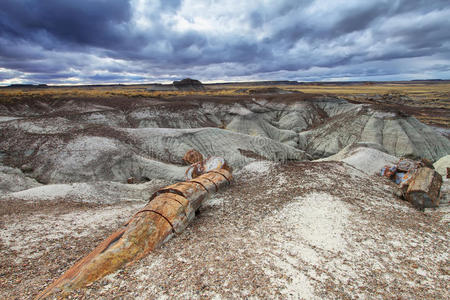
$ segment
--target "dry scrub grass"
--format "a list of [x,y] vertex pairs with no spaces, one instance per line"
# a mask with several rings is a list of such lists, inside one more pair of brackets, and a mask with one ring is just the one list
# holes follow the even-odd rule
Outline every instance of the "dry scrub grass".
[[[140,97],[161,97],[174,96],[205,95],[214,96],[247,94],[246,90],[262,88],[268,88],[265,84],[257,85],[252,85],[230,84],[222,85],[221,84],[208,86],[204,91],[155,91],[149,90],[149,86],[143,85],[117,86],[90,86],[50,87],[46,88],[38,87],[28,87],[6,88],[0,89],[0,101],[9,101],[26,97],[48,97],[57,99],[69,97],[73,98],[80,97],[112,97],[117,96]],[[378,95],[408,96],[414,100],[448,100],[443,102],[448,103],[450,92],[450,83],[425,84],[425,83],[410,84],[400,83],[378,84],[356,84],[352,85],[332,84],[325,85],[312,83],[311,84],[293,85],[273,85],[269,87],[275,87],[289,91],[293,91],[316,94],[326,94],[340,96],[361,96],[372,97]]]
[[374,104],[385,106],[391,106],[412,108],[412,112],[407,108],[408,113],[413,115],[426,124],[450,128],[450,82],[445,81],[434,83],[411,83],[399,82],[387,83],[329,84],[317,83],[290,85],[242,84],[223,84],[205,85],[206,89],[199,91],[151,91],[151,85],[127,85],[93,86],[26,87],[0,88],[0,103],[6,103],[17,102],[25,99],[30,100],[47,100],[101,98],[105,99],[122,97],[129,98],[165,98],[189,96],[241,96],[248,95],[250,90],[254,90],[271,87],[279,88],[288,91],[335,96],[346,99],[352,102]]
[[[246,90],[262,88],[266,88],[269,86],[263,84],[259,85],[231,84],[219,85],[206,85],[206,90],[200,91],[151,91],[147,85],[113,86],[91,86],[49,87],[45,88],[39,87],[28,87],[6,88],[0,89],[0,101],[10,101],[27,97],[48,97],[52,98],[101,97],[127,96],[130,97],[166,97],[173,96],[206,95],[211,96],[247,94]],[[450,90],[450,83],[443,83],[430,84],[422,83],[394,83],[372,84],[363,83],[350,85],[336,84],[319,84],[315,83],[298,85],[273,85],[269,87],[275,87],[289,91],[294,91],[317,94],[326,94],[347,97],[351,96],[356,97],[364,96],[369,98],[379,95],[407,96],[414,100],[445,100],[442,102],[448,105]]]
[[162,98],[178,96],[200,95],[204,96],[235,95],[234,90],[216,90],[194,91],[155,91],[147,90],[149,87],[135,86],[109,86],[99,87],[63,87],[41,88],[31,88],[27,87],[23,88],[6,88],[0,89],[0,103],[19,101],[23,99],[51,99],[55,100],[59,99],[78,98],[108,98],[119,97],[142,98]]
[[434,84],[397,84],[393,83],[391,84],[361,84],[348,86],[336,85],[324,85],[320,86],[314,85],[303,86],[295,89],[306,93],[323,93],[343,96],[365,94],[370,96],[388,94],[401,94],[406,95],[414,99],[449,99],[450,91],[450,83]]

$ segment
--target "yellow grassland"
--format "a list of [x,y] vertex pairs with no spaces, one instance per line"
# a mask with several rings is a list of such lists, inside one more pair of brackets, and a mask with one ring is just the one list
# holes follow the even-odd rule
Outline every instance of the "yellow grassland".
[[[270,87],[275,87],[285,90],[316,94],[333,95],[361,103],[394,103],[411,106],[446,110],[450,113],[450,82],[434,83],[419,83],[399,83],[367,84],[363,83],[350,85],[334,84],[324,84],[315,83],[299,85],[275,85]],[[176,96],[232,96],[247,95],[249,90],[269,87],[265,85],[227,84],[219,84],[215,85],[207,85],[204,91],[150,91],[148,85],[90,86],[44,87],[46,88],[32,87],[0,88],[0,103],[19,101],[23,99],[68,99],[125,97],[132,98],[168,98]],[[440,124],[450,128],[450,117],[445,116],[424,116],[417,113],[416,117],[429,124]]]
[[[121,86],[98,86],[90,87],[82,86],[35,88],[31,87],[15,88],[4,88],[0,89],[0,100],[11,100],[12,98],[19,99],[25,97],[51,97],[49,98],[106,97],[122,96],[131,97],[163,97],[193,95],[231,95],[248,94],[245,90],[262,88],[266,88],[269,86],[263,86],[232,84],[234,85],[207,85],[205,91],[154,91],[148,90],[148,86],[143,85]],[[326,94],[341,96],[359,96],[368,97],[377,95],[392,94],[406,95],[416,100],[438,99],[447,100],[450,98],[450,83],[432,84],[419,84],[377,84],[369,85],[365,84],[345,85],[319,85],[315,84],[295,85],[280,85],[270,86],[292,91],[300,91],[305,93]]]

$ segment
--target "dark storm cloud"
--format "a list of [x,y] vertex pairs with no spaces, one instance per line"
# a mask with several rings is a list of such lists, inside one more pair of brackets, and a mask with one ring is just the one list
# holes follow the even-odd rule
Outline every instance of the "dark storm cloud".
[[432,0],[434,1],[426,0],[402,0],[400,1],[396,1],[394,7],[395,8],[394,13],[401,13],[413,11],[420,12],[422,13],[441,9],[448,8],[448,0]]
[[398,0],[394,1],[331,1],[319,0],[258,2],[181,0],[114,0],[84,0],[72,1],[50,0],[2,0],[0,14],[0,83],[23,82],[39,82],[64,83],[66,79],[71,82],[117,82],[170,80],[190,76],[204,80],[239,79],[311,79],[383,76],[430,73],[448,77],[450,52],[450,9],[447,1]]
[[284,40],[291,46],[295,44],[299,39],[306,39],[311,42],[321,43],[325,40],[331,40],[345,34],[366,29],[370,24],[388,11],[388,5],[383,4],[366,2],[358,6],[340,10],[332,19],[322,19],[317,16],[305,16],[306,20],[302,21],[302,15],[292,14],[286,17],[290,18],[289,25],[281,28],[272,38],[272,42],[279,40]]
[[431,52],[434,49],[439,49],[444,46],[444,44],[450,40],[450,19],[447,19],[440,22],[430,22],[423,24],[419,27],[410,28],[412,27],[394,28],[391,29],[391,36],[400,38],[405,46],[410,49],[430,49]]
[[104,0],[72,1],[49,0],[41,1],[9,0],[3,0],[0,15],[0,34],[14,38],[37,42],[44,48],[49,49],[70,44],[106,47],[113,46],[115,42],[126,36],[127,24],[131,16],[131,6],[127,0],[116,0],[112,1]]
[[389,9],[389,5],[383,4],[374,3],[364,7],[360,7],[349,9],[343,17],[337,23],[333,25],[334,30],[330,31],[332,34],[331,36],[346,34],[351,32],[364,30],[371,25],[371,23],[387,13]]

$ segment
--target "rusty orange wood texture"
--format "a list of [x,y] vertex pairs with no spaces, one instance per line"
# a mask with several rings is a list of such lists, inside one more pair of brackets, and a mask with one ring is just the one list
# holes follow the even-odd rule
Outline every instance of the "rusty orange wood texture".
[[193,164],[199,162],[203,160],[203,155],[194,149],[190,149],[192,150],[187,151],[183,158],[182,159],[185,163],[189,164]]
[[86,286],[104,276],[138,260],[147,255],[153,250],[169,239],[174,235],[182,232],[195,216],[195,212],[208,195],[231,183],[232,177],[231,172],[225,169],[215,169],[192,180],[178,183],[166,187],[153,194],[146,206],[135,214],[122,228],[115,232],[101,243],[89,254],[79,261],[43,291],[36,299],[42,299],[55,294],[64,295],[75,289]]

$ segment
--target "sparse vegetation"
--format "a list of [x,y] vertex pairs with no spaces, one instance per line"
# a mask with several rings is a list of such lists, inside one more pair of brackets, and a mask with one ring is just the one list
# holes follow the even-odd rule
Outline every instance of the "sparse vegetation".
[[[190,91],[150,91],[146,85],[114,86],[80,86],[39,88],[27,87],[4,88],[0,89],[0,102],[19,100],[26,97],[48,97],[56,99],[62,98],[91,97],[112,97],[116,96],[137,97],[166,97],[175,96],[198,95],[218,96],[223,95],[240,95],[248,94],[249,90],[256,90],[259,88],[269,88],[267,86],[232,84],[222,85],[206,85],[206,90]],[[424,101],[441,102],[448,105],[450,98],[450,83],[428,84],[376,84],[372,85],[362,84],[347,85],[331,84],[321,85],[313,84],[293,85],[279,85],[269,86],[272,88],[277,88],[288,91],[341,96],[347,98],[370,102],[372,98],[382,96],[389,96],[398,97],[405,96],[410,98],[415,101]]]
[[364,103],[381,105],[398,109],[402,107],[413,108],[409,113],[415,116],[424,123],[446,127],[450,127],[450,82],[428,83],[400,82],[402,83],[385,83],[375,84],[371,83],[345,84],[318,83],[291,85],[241,84],[222,84],[206,85],[204,90],[179,91],[173,90],[150,90],[151,85],[90,86],[46,87],[26,87],[0,88],[0,103],[20,101],[24,99],[50,99],[107,98],[123,97],[130,98],[165,98],[185,96],[229,96],[250,95],[254,90],[272,88],[292,92],[299,92],[337,96],[358,103]]

